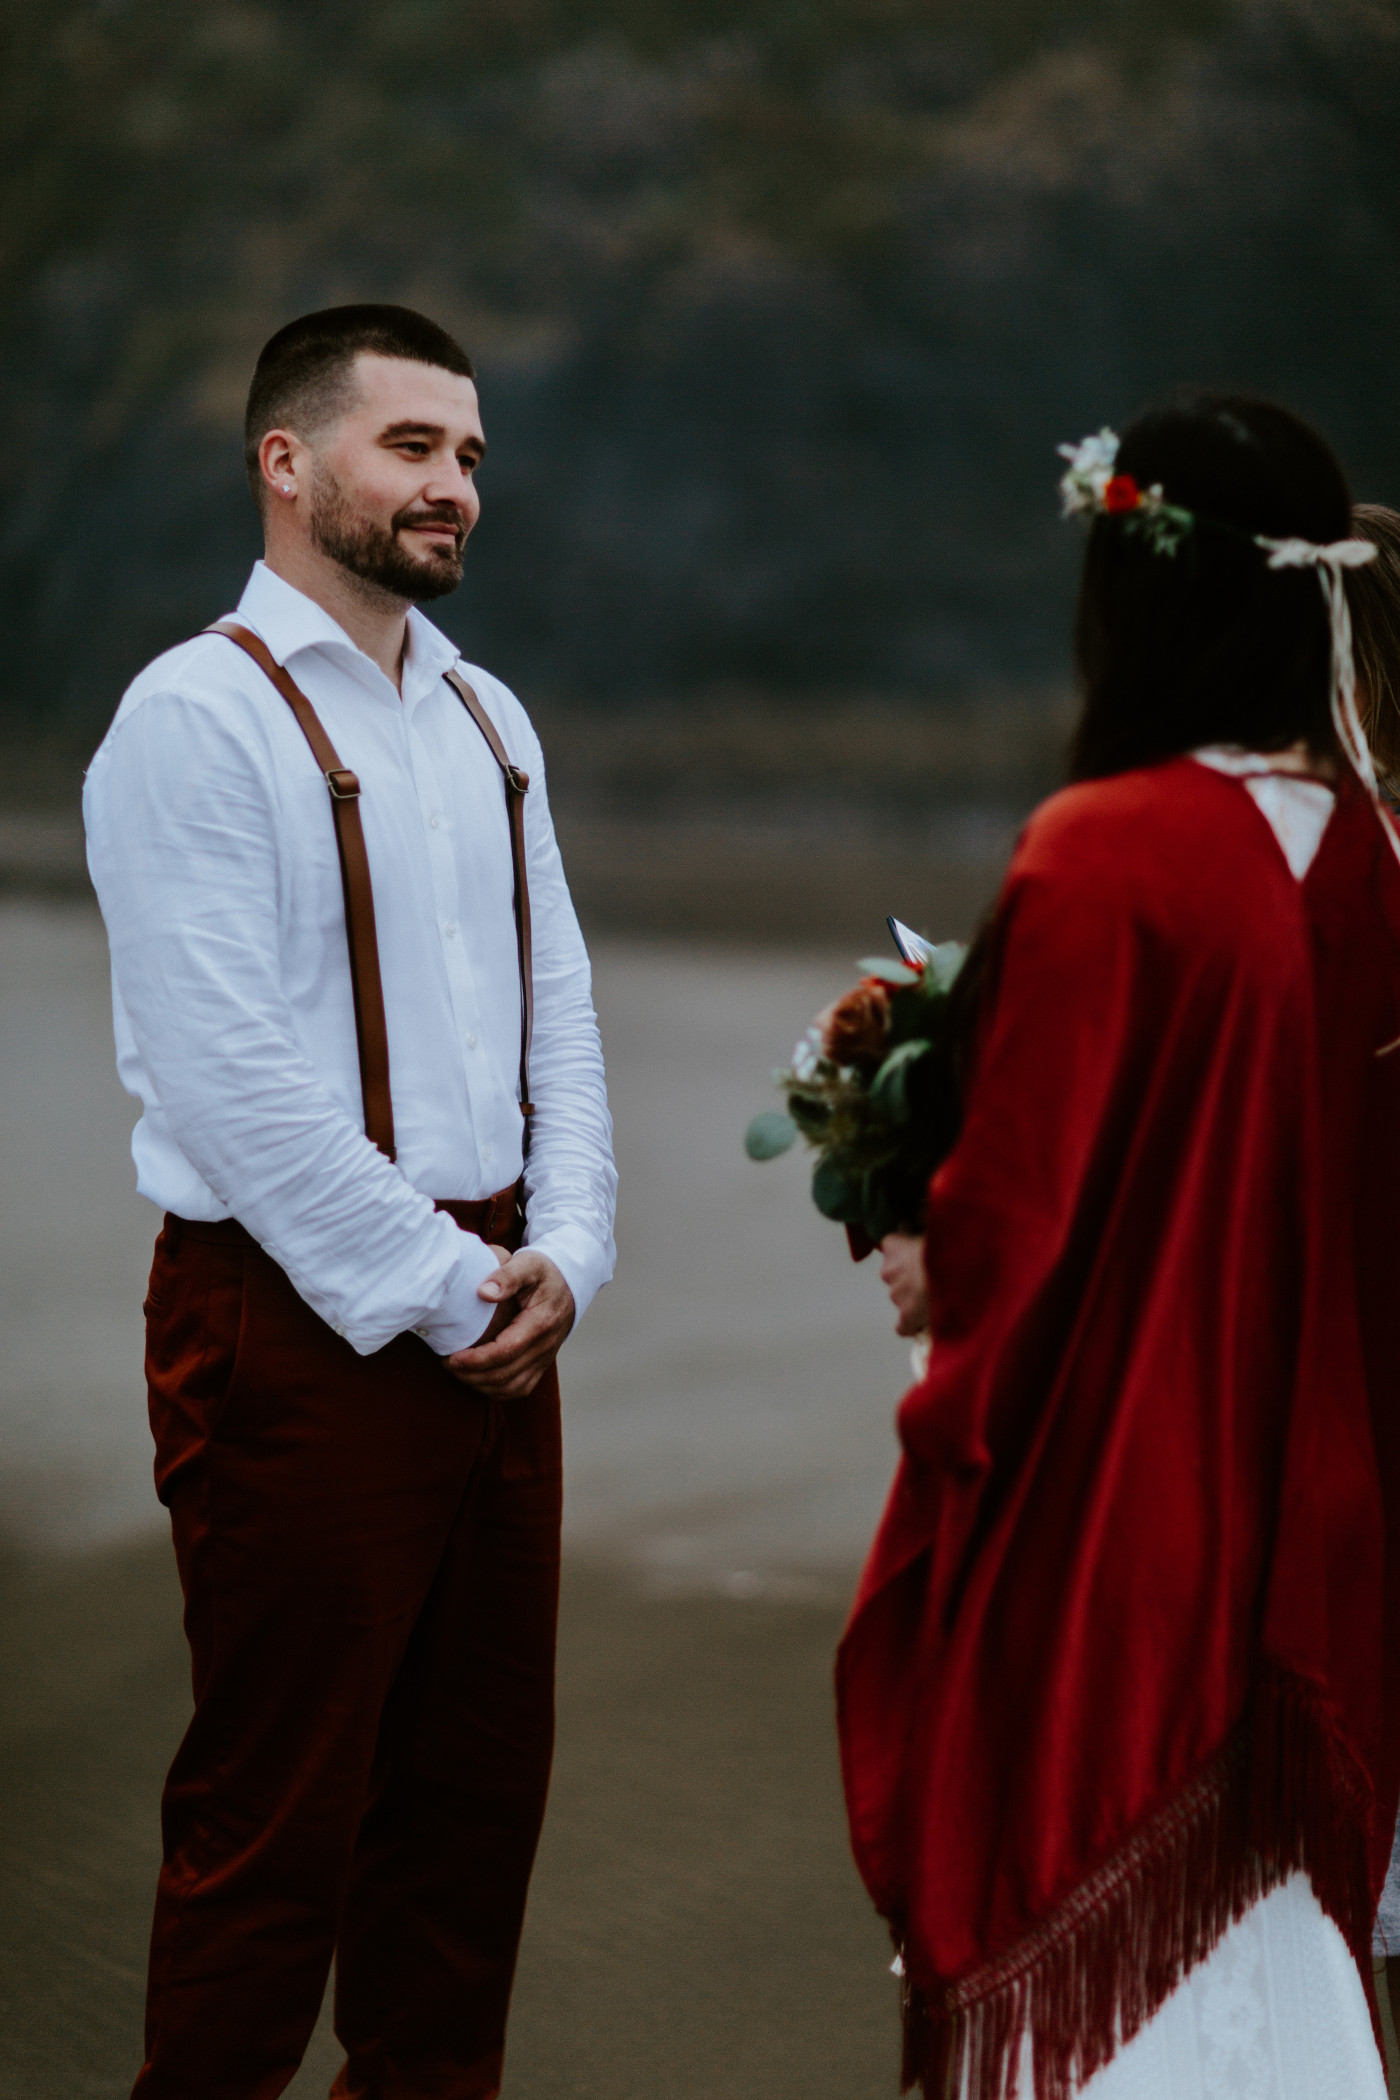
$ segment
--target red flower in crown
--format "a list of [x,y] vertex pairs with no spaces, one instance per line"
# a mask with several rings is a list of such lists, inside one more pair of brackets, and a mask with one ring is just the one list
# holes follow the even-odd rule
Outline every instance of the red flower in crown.
[[1142,494],[1135,480],[1131,475],[1119,474],[1110,479],[1104,489],[1103,502],[1104,510],[1111,515],[1133,511],[1142,505]]

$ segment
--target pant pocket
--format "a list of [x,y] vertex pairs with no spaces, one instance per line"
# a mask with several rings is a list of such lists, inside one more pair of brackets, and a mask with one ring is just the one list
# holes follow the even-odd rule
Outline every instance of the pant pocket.
[[156,1448],[155,1477],[158,1498],[167,1505],[180,1479],[201,1461],[227,1405],[237,1360],[244,1305],[246,1249],[192,1238],[174,1238],[167,1230],[158,1241],[146,1307],[146,1372],[150,1424]]

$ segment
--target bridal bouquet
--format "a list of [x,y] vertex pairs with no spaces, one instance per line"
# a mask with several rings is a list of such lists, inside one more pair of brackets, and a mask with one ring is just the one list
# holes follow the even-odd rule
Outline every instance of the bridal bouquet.
[[819,1154],[812,1178],[812,1199],[822,1214],[847,1226],[857,1259],[892,1231],[920,1232],[927,1181],[951,1148],[957,1131],[959,1108],[947,1028],[950,992],[966,951],[958,942],[924,947],[918,963],[863,960],[861,981],[817,1018],[795,1047],[790,1067],[774,1072],[775,1083],[786,1096],[786,1110],[755,1115],[745,1136],[746,1151],[756,1161],[777,1157],[802,1136]]

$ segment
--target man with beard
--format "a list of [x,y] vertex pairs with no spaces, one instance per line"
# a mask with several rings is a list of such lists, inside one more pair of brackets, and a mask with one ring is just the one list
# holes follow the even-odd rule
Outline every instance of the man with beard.
[[538,742],[514,695],[459,654],[416,607],[459,583],[484,443],[471,361],[443,329],[402,307],[354,305],[296,320],[263,350],[248,399],[247,463],[267,542],[234,616],[149,665],[127,692],[87,779],[90,864],[111,940],[118,1069],[143,1111],[132,1142],[140,1189],[165,1212],[147,1299],[147,1373],[159,1495],[170,1511],[193,1664],[195,1713],[167,1780],[149,1981],[142,2100],[271,2100],[295,2075],[336,1956],[336,2030],[349,2058],[333,2091],[378,2100],[478,2100],[499,2091],[507,2004],[550,1764],[561,1481],[556,1351],[612,1267],[615,1175],[589,968],[551,829]]

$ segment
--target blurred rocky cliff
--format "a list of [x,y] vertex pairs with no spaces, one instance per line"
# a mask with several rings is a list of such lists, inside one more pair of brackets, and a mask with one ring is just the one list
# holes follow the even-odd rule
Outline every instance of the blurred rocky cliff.
[[908,709],[1010,694],[1011,714],[1061,690],[1076,539],[1056,522],[1054,445],[1182,380],[1263,389],[1321,421],[1368,497],[1400,497],[1400,14],[1386,0],[329,0],[11,0],[3,25],[4,168],[0,414],[4,744],[93,742],[135,665],[230,605],[257,542],[236,440],[249,367],[265,335],[300,309],[366,295],[419,303],[458,330],[479,361],[491,453],[466,585],[443,615],[464,646],[547,710],[745,715],[757,694],[849,708],[853,694]]

